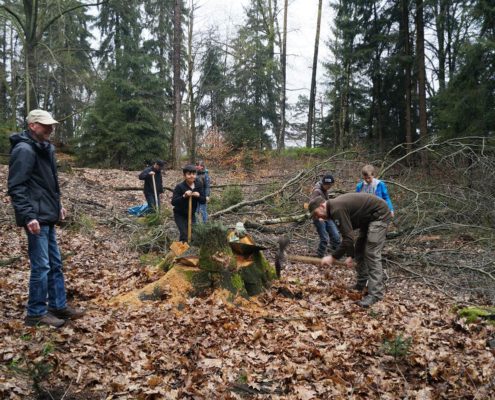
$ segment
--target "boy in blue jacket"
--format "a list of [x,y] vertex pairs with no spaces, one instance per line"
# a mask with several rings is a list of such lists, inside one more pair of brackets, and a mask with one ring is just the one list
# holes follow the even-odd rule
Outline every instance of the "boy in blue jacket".
[[365,165],[362,169],[363,180],[358,183],[356,187],[356,192],[361,192],[371,194],[373,194],[382,199],[386,202],[389,208],[392,217],[394,217],[394,210],[387,188],[386,184],[382,181],[374,177],[375,175],[375,168],[371,165]]

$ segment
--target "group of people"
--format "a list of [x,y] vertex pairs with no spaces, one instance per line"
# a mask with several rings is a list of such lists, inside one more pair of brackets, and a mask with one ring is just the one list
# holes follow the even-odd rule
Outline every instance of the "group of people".
[[[46,111],[38,109],[29,112],[27,119],[27,129],[10,137],[11,146],[8,181],[8,190],[15,213],[17,225],[24,228],[27,236],[29,257],[31,269],[25,324],[29,326],[46,325],[57,327],[63,326],[67,320],[80,318],[85,314],[84,310],[70,306],[67,302],[62,262],[56,235],[55,224],[65,218],[66,212],[62,205],[56,165],[54,146],[50,142],[50,136],[58,122]],[[357,279],[353,289],[363,291],[367,286],[368,294],[358,303],[363,307],[368,307],[383,298],[384,290],[381,254],[388,226],[394,213],[385,183],[375,178],[375,170],[370,164],[362,169],[363,180],[356,187],[356,193],[343,194],[334,199],[329,199],[329,191],[335,181],[332,175],[326,175],[315,185],[309,205],[309,210],[320,239],[317,251],[323,265],[332,265],[336,259],[346,255],[345,263],[350,267],[356,267]],[[195,223],[197,210],[204,223],[208,220],[207,205],[210,194],[210,179],[204,162],[200,161],[193,165],[186,165],[183,169],[184,180],[175,187],[172,197],[174,219],[179,231],[179,241],[188,241],[188,226],[190,222]],[[139,174],[139,178],[144,181],[144,194],[149,206],[157,211],[160,207],[160,197],[164,191],[161,173],[165,164],[162,160],[157,160]],[[353,231],[359,229],[359,237],[354,241]]]
[[[207,204],[210,198],[211,186],[210,176],[203,160],[198,160],[195,165],[189,164],[182,168],[184,180],[174,187],[171,203],[173,207],[174,220],[179,231],[179,241],[186,242],[188,238],[189,223],[195,224],[197,220],[197,212],[203,223],[206,223],[208,219]],[[160,198],[163,193],[163,182],[161,172],[166,164],[161,160],[157,160],[143,170],[138,176],[140,180],[144,180],[144,188],[143,190],[149,209],[156,211],[160,209]]]
[[[362,180],[357,184],[355,193],[349,193],[341,195],[333,199],[329,199],[329,191],[334,183],[333,175],[324,175],[313,189],[310,202],[308,208],[319,236],[319,242],[317,254],[323,266],[330,266],[338,259],[345,255],[345,264],[349,267],[354,267],[356,271],[356,282],[350,289],[364,292],[367,288],[367,295],[357,303],[362,307],[366,308],[381,300],[384,295],[384,274],[382,265],[381,254],[385,242],[387,229],[394,215],[394,209],[385,183],[375,177],[375,168],[371,165],[367,165],[362,168]],[[354,230],[360,230],[357,239],[354,238]],[[330,254],[326,255],[328,249]]]

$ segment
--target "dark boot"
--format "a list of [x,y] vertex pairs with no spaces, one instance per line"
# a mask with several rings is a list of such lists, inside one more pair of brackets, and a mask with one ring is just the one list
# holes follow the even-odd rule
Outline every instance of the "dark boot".
[[377,297],[369,295],[366,295],[361,301],[357,302],[358,305],[364,308],[368,308],[372,305],[381,300],[377,298]]
[[350,291],[364,292],[366,288],[367,288],[366,283],[362,284],[358,283],[355,284],[347,287],[349,288],[346,288]]
[[70,319],[70,320],[74,320],[80,318],[85,314],[85,310],[81,309],[74,308],[68,305],[65,308],[61,309],[57,309],[49,308],[49,312],[58,318],[65,320]]
[[58,318],[49,312],[42,316],[26,316],[25,321],[25,326],[52,326],[58,328],[65,324],[65,320]]

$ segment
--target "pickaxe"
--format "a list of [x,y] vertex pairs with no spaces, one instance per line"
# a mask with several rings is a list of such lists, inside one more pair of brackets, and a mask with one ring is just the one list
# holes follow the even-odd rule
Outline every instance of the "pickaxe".
[[[289,243],[289,238],[285,236],[281,236],[278,240],[279,247],[275,259],[275,264],[277,276],[280,278],[281,270],[286,260],[296,261],[311,264],[317,265],[321,265],[321,258],[308,256],[297,255],[287,254],[285,251]],[[334,260],[333,265],[346,266],[346,264],[342,261]]]

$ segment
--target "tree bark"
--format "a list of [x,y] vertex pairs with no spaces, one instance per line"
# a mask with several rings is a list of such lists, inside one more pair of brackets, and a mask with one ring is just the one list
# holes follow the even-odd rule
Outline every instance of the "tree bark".
[[171,149],[172,166],[174,169],[179,167],[181,154],[181,139],[182,134],[181,113],[181,80],[180,71],[181,51],[182,31],[181,22],[182,0],[175,0],[174,7],[174,28],[173,51],[173,90],[174,94],[173,117],[173,132],[171,144],[172,148]]
[[[427,139],[427,122],[426,99],[426,84],[425,61],[424,38],[424,19],[423,15],[424,9],[424,5],[423,0],[416,0],[416,27],[417,35],[416,40],[417,54],[418,86],[419,123],[420,137],[423,144],[425,144]],[[427,163],[426,153],[422,153],[422,160],[425,167]]]
[[404,99],[405,103],[404,105],[405,127],[406,151],[411,153],[413,140],[412,137],[411,110],[411,62],[409,61],[411,56],[409,25],[409,0],[402,0],[402,17],[401,21],[402,27],[403,52],[406,60],[404,68]]
[[446,88],[446,61],[445,38],[445,25],[447,10],[447,4],[446,0],[438,0],[438,1],[434,8],[435,15],[436,29],[436,33],[438,45],[437,53],[438,61],[438,76],[439,90],[442,91]]
[[277,150],[283,150],[285,147],[285,137],[286,115],[286,69],[287,47],[287,26],[288,4],[288,0],[284,0],[283,35],[282,43],[281,62],[282,83],[281,94],[280,109],[281,115],[280,130],[278,134],[277,146]]
[[197,144],[195,120],[196,117],[195,112],[196,107],[195,102],[193,82],[194,64],[193,46],[192,46],[194,14],[195,9],[194,0],[191,0],[190,7],[189,21],[188,38],[188,81],[189,103],[189,127],[190,133],[189,152],[189,162],[194,163],[196,159],[196,148]]
[[315,40],[314,47],[314,51],[311,83],[309,104],[308,117],[307,129],[306,140],[306,147],[311,148],[312,144],[313,135],[314,113],[316,93],[316,76],[318,60],[319,40],[320,36],[320,32],[322,9],[322,0],[319,0],[318,7],[317,24]]

